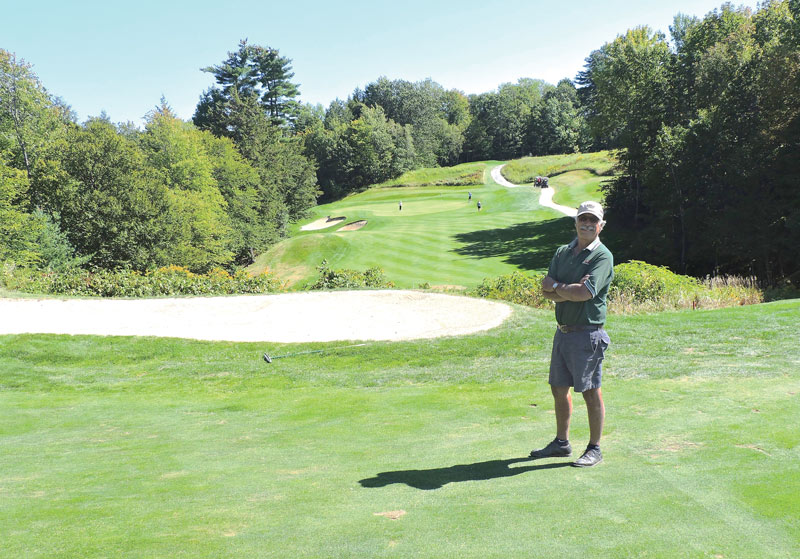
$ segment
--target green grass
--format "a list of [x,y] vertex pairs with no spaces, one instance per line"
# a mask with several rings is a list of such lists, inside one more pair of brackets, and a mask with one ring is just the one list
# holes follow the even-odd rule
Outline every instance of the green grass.
[[[334,268],[364,269],[379,266],[398,287],[416,287],[422,284],[473,288],[484,279],[520,270],[538,271],[546,268],[555,247],[569,240],[574,233],[572,221],[556,211],[538,205],[539,190],[532,187],[508,189],[495,183],[490,176],[491,169],[503,162],[479,162],[449,168],[423,169],[407,173],[397,180],[397,184],[415,184],[421,186],[378,186],[336,202],[315,207],[312,216],[292,228],[290,237],[260,256],[249,271],[258,272],[268,269],[294,288],[301,288],[316,279],[316,268],[324,258]],[[557,191],[556,201],[576,206],[586,199],[600,200],[599,182],[604,178],[581,169],[610,166],[607,152],[596,154],[526,158],[532,160],[561,161],[564,172],[550,182]],[[347,221],[324,230],[302,231],[299,227],[325,216],[345,216]],[[454,182],[477,172],[483,175],[482,184],[462,186],[435,186],[443,182]],[[365,219],[368,225],[356,231],[336,232],[343,224]],[[482,202],[482,210],[478,213],[476,203]]]
[[576,207],[586,200],[600,200],[600,184],[609,178],[607,177],[595,175],[589,171],[581,170],[577,170],[556,176],[549,180],[549,186],[555,190],[553,201],[558,204],[570,207]]
[[612,175],[616,160],[612,152],[608,151],[602,151],[591,153],[582,154],[580,153],[548,156],[526,157],[509,162],[503,170],[503,175],[511,182],[515,184],[532,184],[536,176],[546,176],[550,178],[572,171],[585,171],[597,176],[607,177]]
[[474,162],[448,167],[426,168],[409,171],[397,178],[375,185],[379,187],[420,186],[442,185],[447,186],[468,186],[484,184],[486,177],[496,163],[492,162]]
[[[280,557],[599,557],[794,558],[800,550],[800,395],[800,358],[798,352],[800,300],[722,309],[609,316],[612,346],[605,363],[604,389],[608,418],[602,443],[606,462],[591,470],[575,470],[561,460],[528,461],[527,452],[553,438],[553,406],[546,380],[553,329],[552,311],[516,307],[511,320],[495,330],[470,336],[339,348],[342,344],[246,344],[146,338],[31,335],[0,336],[0,557]],[[483,166],[418,171],[401,179],[405,187],[385,185],[317,209],[308,222],[327,215],[369,220],[365,229],[344,233],[298,230],[258,262],[298,286],[312,277],[323,258],[335,266],[362,269],[379,264],[401,288],[424,282],[469,286],[512,270],[544,270],[555,247],[572,237],[572,221],[538,205],[533,188],[506,189],[492,182],[487,173],[498,161]],[[597,198],[603,169],[565,158],[524,163],[562,169],[550,179],[558,202],[567,205]],[[589,437],[584,405],[576,397],[572,442],[578,451]],[[273,356],[321,349],[325,352],[290,356],[267,364],[260,358],[265,349]],[[482,186],[441,186],[473,176],[482,168]],[[380,514],[403,511],[395,520]]]
[[[612,346],[604,366],[607,421],[603,446],[606,462],[588,471],[564,467],[562,460],[527,461],[528,451],[553,437],[554,419],[546,375],[553,329],[552,312],[518,307],[506,325],[483,334],[413,342],[379,343],[337,351],[338,344],[243,344],[143,338],[25,335],[0,337],[0,557],[431,557],[671,557],[791,558],[800,550],[800,430],[799,300],[717,310],[609,317]],[[577,397],[571,438],[578,449],[588,438],[585,408]],[[264,349],[275,355],[318,348],[329,351],[262,362]],[[396,521],[375,514],[405,510]]]

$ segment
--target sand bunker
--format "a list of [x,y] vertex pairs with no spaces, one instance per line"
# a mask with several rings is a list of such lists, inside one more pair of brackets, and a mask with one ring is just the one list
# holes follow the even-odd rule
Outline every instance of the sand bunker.
[[319,219],[309,224],[305,225],[300,228],[302,230],[315,230],[327,228],[337,224],[347,219],[343,216],[331,218],[332,217],[328,216],[327,217]]
[[167,337],[248,342],[324,342],[338,340],[404,340],[469,334],[499,326],[511,315],[512,309],[503,303],[460,296],[403,290],[378,290],[372,291],[310,292],[269,295],[122,300],[118,299],[0,299],[0,334],[38,333]]
[[367,224],[367,220],[360,220],[348,224],[345,226],[338,229],[337,231],[352,231],[357,230],[363,227]]

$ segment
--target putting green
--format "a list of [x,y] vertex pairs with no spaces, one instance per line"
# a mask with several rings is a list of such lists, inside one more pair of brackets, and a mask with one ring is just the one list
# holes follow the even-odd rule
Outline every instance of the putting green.
[[421,215],[456,211],[463,209],[476,209],[473,204],[463,201],[455,201],[430,203],[426,201],[409,201],[404,203],[401,211],[397,203],[385,204],[375,204],[346,207],[340,209],[346,213],[364,215],[371,215],[383,217],[390,216],[401,218],[410,215]]
[[[346,215],[360,215],[389,216],[401,218],[410,215],[422,215],[449,212],[465,209],[473,209],[477,211],[475,206],[476,200],[473,195],[473,201],[469,201],[467,196],[460,193],[442,194],[430,193],[426,196],[406,189],[399,189],[395,194],[396,199],[388,200],[378,200],[366,203],[339,206],[337,210],[342,212]],[[399,209],[399,204],[402,200],[402,210]],[[399,198],[404,194],[406,199]]]

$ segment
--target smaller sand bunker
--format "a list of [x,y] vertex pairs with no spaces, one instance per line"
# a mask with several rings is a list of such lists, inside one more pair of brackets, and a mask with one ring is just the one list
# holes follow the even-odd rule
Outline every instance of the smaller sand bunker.
[[352,222],[338,229],[337,231],[352,231],[357,230],[363,227],[367,224],[367,220],[360,220],[358,221]]
[[341,216],[332,218],[328,215],[327,217],[319,219],[311,223],[305,225],[301,227],[301,230],[315,230],[327,228],[337,224],[345,220],[347,217]]

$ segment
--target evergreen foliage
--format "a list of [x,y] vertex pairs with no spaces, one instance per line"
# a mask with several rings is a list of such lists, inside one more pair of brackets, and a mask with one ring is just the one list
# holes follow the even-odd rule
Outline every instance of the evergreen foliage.
[[231,138],[240,152],[257,170],[261,183],[259,196],[261,217],[273,224],[275,231],[282,235],[288,222],[305,216],[309,208],[314,206],[319,193],[317,189],[316,163],[305,156],[303,142],[297,137],[292,137],[290,125],[301,111],[295,98],[299,93],[297,86],[289,81],[292,76],[288,59],[280,57],[277,50],[248,44],[243,40],[237,53],[229,53],[229,58],[221,65],[204,69],[214,74],[219,87],[213,87],[204,93],[193,118],[194,124],[203,130],[208,130],[218,137]]
[[298,85],[290,81],[294,75],[291,71],[291,60],[280,55],[277,49],[248,44],[247,39],[240,41],[238,51],[228,53],[228,58],[219,65],[206,67],[201,70],[213,74],[217,85],[204,92],[195,117],[195,123],[202,127],[207,118],[210,125],[219,123],[219,113],[231,109],[226,104],[235,98],[256,100],[269,117],[272,123],[277,126],[285,126],[296,118],[298,107],[296,98],[299,94]]

